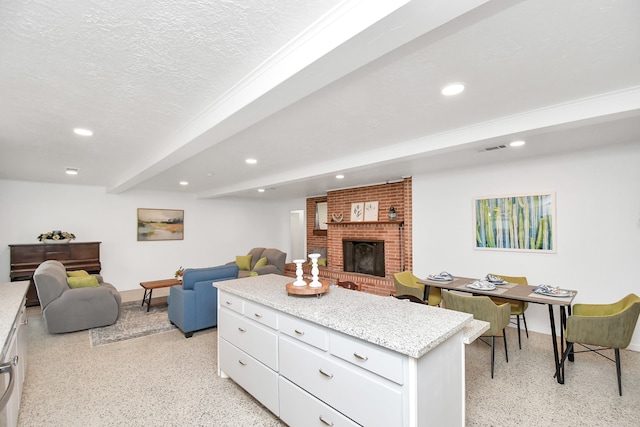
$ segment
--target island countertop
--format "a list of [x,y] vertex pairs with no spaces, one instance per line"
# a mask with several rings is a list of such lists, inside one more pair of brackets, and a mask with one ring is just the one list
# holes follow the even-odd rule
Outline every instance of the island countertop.
[[287,295],[286,286],[293,278],[271,274],[262,276],[244,278],[212,283],[218,289],[254,302],[363,340],[415,358],[419,358],[463,329],[465,325],[473,320],[473,315],[430,306],[412,303],[406,300],[399,300],[391,296],[386,297],[332,286],[328,292],[319,297],[309,296]]
[[29,285],[29,281],[20,281],[16,282],[4,283],[0,284],[0,338],[3,344],[2,349],[2,357],[0,360],[4,359],[13,325],[19,312]]

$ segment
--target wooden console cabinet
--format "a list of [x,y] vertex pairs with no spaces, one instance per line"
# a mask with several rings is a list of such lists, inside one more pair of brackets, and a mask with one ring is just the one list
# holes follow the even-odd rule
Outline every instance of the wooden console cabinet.
[[33,273],[40,264],[47,260],[58,260],[69,270],[85,270],[92,274],[99,274],[101,270],[100,253],[100,242],[72,242],[61,244],[46,244],[42,243],[32,244],[10,244],[10,281],[30,280],[30,284],[27,293],[26,306],[40,305],[33,280]]

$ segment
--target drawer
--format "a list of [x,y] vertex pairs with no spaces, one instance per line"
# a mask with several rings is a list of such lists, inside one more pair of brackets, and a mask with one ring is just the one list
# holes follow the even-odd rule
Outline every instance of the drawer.
[[238,313],[243,314],[243,303],[244,303],[243,299],[234,295],[221,291],[219,291],[219,297],[218,299],[220,307],[225,307],[229,309]]
[[219,361],[220,369],[254,397],[268,409],[275,414],[279,416],[278,374],[271,370],[224,339],[219,339]]
[[244,305],[244,315],[249,318],[257,322],[276,330],[278,329],[278,316],[277,312],[262,305],[253,303],[245,300]]
[[304,345],[288,337],[280,337],[279,344],[280,364],[280,374],[289,380],[354,421],[365,426],[397,426],[406,425],[403,421],[403,408],[402,387],[367,371],[356,367],[335,357]]
[[266,365],[274,371],[278,371],[278,336],[277,332],[250,320],[236,313],[226,309],[220,309],[219,314],[218,332],[219,337],[223,338]]
[[281,376],[279,382],[279,394],[281,402],[280,409],[280,417],[288,426],[317,427],[325,427],[329,426],[338,427],[355,427],[360,426],[342,414],[314,397]]
[[283,333],[299,340],[303,342],[318,348],[324,351],[328,351],[329,333],[325,328],[306,321],[288,316],[281,315],[279,318],[279,330]]
[[348,362],[381,376],[401,385],[404,383],[403,376],[403,365],[406,357],[400,354],[364,341],[344,335],[332,332],[330,335],[330,353]]

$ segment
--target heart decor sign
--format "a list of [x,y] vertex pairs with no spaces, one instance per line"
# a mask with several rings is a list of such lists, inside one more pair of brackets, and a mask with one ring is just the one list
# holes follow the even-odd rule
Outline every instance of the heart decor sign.
[[343,214],[342,213],[336,214],[337,213],[332,213],[332,218],[334,222],[342,222],[343,218]]

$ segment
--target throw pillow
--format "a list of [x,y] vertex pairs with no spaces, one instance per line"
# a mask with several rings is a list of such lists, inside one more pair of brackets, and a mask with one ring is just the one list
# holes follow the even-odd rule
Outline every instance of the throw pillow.
[[251,269],[251,262],[252,256],[250,255],[245,255],[243,256],[236,256],[236,263],[238,266],[239,270],[247,270],[247,271]]
[[71,288],[94,287],[99,287],[99,282],[95,276],[83,276],[81,277],[68,277],[67,280],[68,283]]
[[82,277],[89,276],[89,274],[87,271],[83,270],[76,270],[74,271],[68,271],[67,274],[68,277]]
[[258,272],[252,271],[251,271],[249,275],[249,277],[256,277],[260,274]]
[[254,269],[259,267],[266,266],[268,261],[267,258],[268,257],[261,257],[256,263],[254,267]]

